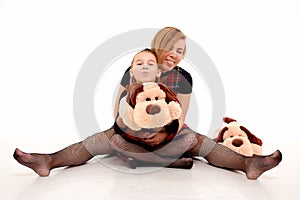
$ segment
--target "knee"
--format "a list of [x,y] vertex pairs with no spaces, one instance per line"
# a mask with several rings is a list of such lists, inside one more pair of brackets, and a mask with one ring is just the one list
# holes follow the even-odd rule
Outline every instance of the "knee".
[[183,135],[183,142],[181,142],[182,147],[180,148],[184,148],[182,149],[187,150],[193,148],[196,144],[197,146],[198,140],[195,134],[191,133],[187,133]]
[[127,150],[127,142],[121,137],[123,136],[118,135],[114,135],[111,139],[110,141],[113,149],[118,150]]
[[195,146],[198,142],[198,140],[196,134],[192,133],[188,133],[184,135],[184,139],[185,143],[184,141],[185,144],[189,149]]

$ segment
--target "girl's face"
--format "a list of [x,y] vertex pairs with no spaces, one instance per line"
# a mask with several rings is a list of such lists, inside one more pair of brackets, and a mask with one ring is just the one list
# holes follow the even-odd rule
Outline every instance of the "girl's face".
[[137,82],[142,82],[140,83],[149,82],[154,82],[159,75],[160,75],[161,71],[158,67],[156,58],[152,53],[146,52],[140,52],[134,57],[130,71],[130,75],[134,77]]
[[161,56],[162,59],[163,71],[168,71],[172,69],[177,66],[179,62],[183,59],[184,55],[184,50],[186,46],[185,40],[184,39],[180,39],[175,43],[169,51],[164,51]]

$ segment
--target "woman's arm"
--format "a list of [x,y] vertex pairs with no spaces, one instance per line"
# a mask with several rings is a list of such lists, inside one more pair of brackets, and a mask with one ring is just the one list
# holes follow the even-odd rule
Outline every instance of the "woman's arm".
[[181,104],[182,113],[180,118],[179,119],[179,125],[177,133],[179,132],[184,124],[187,112],[188,112],[188,109],[190,104],[191,94],[182,94],[178,93],[177,96],[177,97]]
[[120,97],[123,92],[125,91],[125,87],[121,85],[120,84],[119,90],[117,94],[114,108],[114,118],[115,120],[119,109],[119,107]]

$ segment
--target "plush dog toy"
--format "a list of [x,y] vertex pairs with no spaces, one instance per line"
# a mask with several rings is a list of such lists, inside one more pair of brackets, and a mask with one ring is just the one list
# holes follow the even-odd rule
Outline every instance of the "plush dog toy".
[[219,134],[217,138],[217,142],[226,146],[234,151],[238,153],[246,156],[261,155],[262,153],[262,141],[254,135],[247,129],[243,126],[240,125],[237,121],[233,119],[228,117],[224,117],[223,121],[228,124],[224,127],[223,127]]
[[[124,137],[131,139],[131,141],[139,142],[142,146],[150,151],[152,151],[154,147],[148,145],[143,142],[143,138],[147,137],[147,134],[153,133],[157,133],[161,131],[165,131],[169,134],[165,141],[166,143],[173,138],[177,132],[179,124],[178,120],[181,114],[181,107],[179,101],[175,95],[163,84],[151,82],[146,83],[132,83],[126,87],[127,93],[120,101],[119,106],[119,116],[117,117],[116,124],[114,127],[116,133],[120,134]],[[131,168],[135,169],[137,165],[137,161],[134,158],[125,156],[118,152],[118,156],[123,160],[128,162]]]
[[143,128],[146,129],[150,129],[161,128],[169,124],[174,120],[179,118],[181,114],[181,109],[179,101],[173,93],[164,85],[160,83],[149,82],[147,83],[133,83],[127,87],[127,95],[120,100],[119,109],[119,117],[117,118],[117,122],[119,126],[123,124],[135,131],[139,131]]

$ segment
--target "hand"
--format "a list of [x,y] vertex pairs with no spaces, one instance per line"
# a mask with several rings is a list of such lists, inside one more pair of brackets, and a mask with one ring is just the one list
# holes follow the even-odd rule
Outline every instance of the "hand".
[[144,141],[152,146],[154,146],[158,145],[165,140],[165,139],[168,135],[167,132],[161,132],[157,133],[153,133],[146,138],[145,137]]

